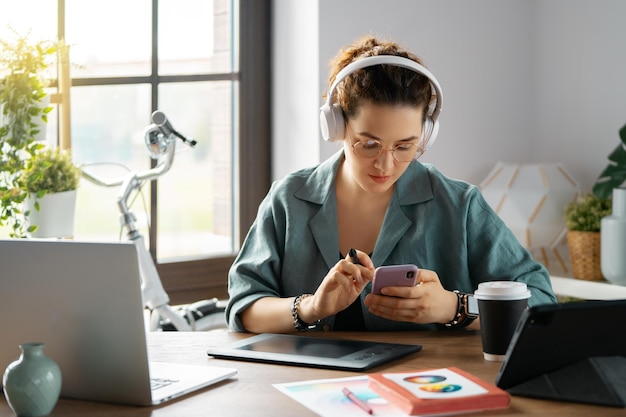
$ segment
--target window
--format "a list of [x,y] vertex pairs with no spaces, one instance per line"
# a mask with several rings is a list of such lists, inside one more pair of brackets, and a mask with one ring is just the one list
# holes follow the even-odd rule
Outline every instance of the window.
[[[121,176],[127,172],[147,169],[155,164],[145,147],[143,129],[151,122],[150,115],[156,109],[163,111],[176,130],[198,142],[194,149],[179,141],[171,170],[155,182],[145,185],[131,206],[173,303],[195,301],[202,298],[226,296],[226,273],[269,185],[270,156],[269,139],[269,0],[146,0],[95,2],[76,0],[31,0],[19,2],[0,18],[3,28],[8,21],[20,33],[33,24],[32,36],[51,39],[58,34],[70,46],[71,76],[71,144],[73,158],[93,174],[105,179]],[[81,180],[76,211],[75,234],[76,239],[115,240],[122,238],[116,201],[117,188],[105,188]],[[48,128],[49,140],[57,140],[54,110]],[[33,21],[33,9],[41,10],[41,16]]]

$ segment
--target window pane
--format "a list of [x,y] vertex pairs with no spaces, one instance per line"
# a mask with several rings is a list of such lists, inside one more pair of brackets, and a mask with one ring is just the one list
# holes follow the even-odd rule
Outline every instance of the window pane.
[[159,5],[159,75],[176,75],[218,73],[229,73],[232,69],[232,65],[231,2],[226,0],[160,0]]
[[[111,180],[124,176],[130,171],[148,170],[150,161],[149,154],[145,144],[143,130],[149,124],[150,90],[149,85],[124,85],[122,86],[107,86],[73,87],[71,95],[72,115],[72,155],[75,162],[88,165],[84,169],[105,180]],[[94,185],[83,178],[79,187],[76,210],[75,235],[80,238],[109,240],[118,239],[120,232],[119,211],[117,205],[117,197],[119,186],[108,188]],[[150,187],[148,183],[142,188],[143,197],[139,196],[130,207],[137,218],[137,225],[148,242],[147,215],[149,211]]]
[[70,58],[73,65],[71,77],[75,78],[86,77],[137,76],[150,74],[151,44],[151,0],[109,0],[105,2],[99,2],[79,0],[66,0],[66,41],[71,47]]
[[181,83],[162,84],[159,89],[161,107],[176,130],[186,136],[197,139],[196,147],[191,149],[181,143],[172,168],[158,183],[158,235],[157,256],[159,260],[183,257],[205,257],[209,255],[229,253],[233,252],[233,168],[233,112],[236,83],[228,81],[217,82]]
[[0,38],[7,39],[13,37],[6,34],[11,34],[11,27],[20,35],[26,35],[30,33],[30,37],[34,40],[53,40],[57,38],[57,2],[48,0],[0,0]]

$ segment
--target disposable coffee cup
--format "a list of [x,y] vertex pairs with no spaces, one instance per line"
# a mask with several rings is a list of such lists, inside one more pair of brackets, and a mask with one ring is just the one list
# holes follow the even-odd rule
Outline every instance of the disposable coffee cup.
[[521,316],[528,306],[528,299],[532,296],[525,283],[509,281],[492,281],[480,283],[474,294],[478,304],[484,359],[492,361],[503,361],[511,339]]

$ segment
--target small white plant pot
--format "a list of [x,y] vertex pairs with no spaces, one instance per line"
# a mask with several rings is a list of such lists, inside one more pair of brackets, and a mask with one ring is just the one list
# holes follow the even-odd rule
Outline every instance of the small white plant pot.
[[[30,237],[37,238],[50,238],[54,237],[58,238],[74,236],[74,225],[77,190],[64,191],[66,192],[46,194],[42,198],[30,197],[26,200],[26,209],[31,211],[28,217],[28,225],[34,225],[38,226],[37,230],[29,234]],[[35,201],[39,202],[40,210],[35,210]]]

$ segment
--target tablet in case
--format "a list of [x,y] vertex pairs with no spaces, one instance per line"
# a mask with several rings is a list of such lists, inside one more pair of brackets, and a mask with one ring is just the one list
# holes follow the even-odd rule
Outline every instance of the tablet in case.
[[513,336],[504,361],[496,379],[496,385],[515,395],[547,399],[587,403],[619,407],[626,407],[626,327],[624,323],[626,316],[626,300],[586,301],[537,306],[529,309],[523,315]]
[[415,345],[343,339],[333,339],[300,335],[266,333],[257,335],[222,346],[211,347],[207,350],[208,354],[214,357],[224,359],[251,361],[320,368],[360,371],[369,369],[373,367],[421,350],[421,345]]

